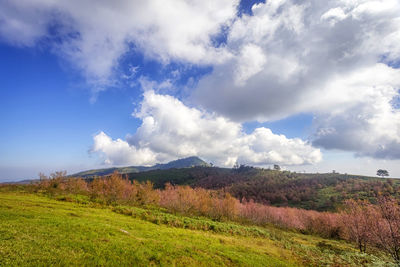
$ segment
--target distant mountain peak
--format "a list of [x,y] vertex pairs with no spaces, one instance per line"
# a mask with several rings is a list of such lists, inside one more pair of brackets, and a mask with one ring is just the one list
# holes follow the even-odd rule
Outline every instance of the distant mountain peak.
[[154,165],[149,167],[145,166],[139,166],[117,167],[113,167],[101,169],[96,169],[84,171],[71,175],[71,176],[88,178],[86,177],[102,176],[110,174],[116,171],[122,174],[142,172],[152,170],[163,169],[161,170],[176,168],[186,168],[202,166],[206,167],[210,165],[203,160],[196,156],[191,156],[189,157],[183,158],[171,161],[167,163],[158,163]]
[[169,162],[165,164],[157,164],[154,166],[153,167],[159,166],[163,166],[169,168],[183,168],[197,166],[208,166],[210,165],[198,157],[196,156],[190,156],[192,157],[188,157],[175,160]]

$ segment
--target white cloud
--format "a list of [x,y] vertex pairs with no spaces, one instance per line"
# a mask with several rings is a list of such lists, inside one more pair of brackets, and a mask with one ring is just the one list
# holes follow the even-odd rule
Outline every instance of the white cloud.
[[[336,108],[329,106],[324,110],[320,110],[314,123],[316,128],[314,144],[327,148],[338,148],[344,150],[354,151],[360,156],[369,156],[377,158],[381,158],[396,159],[400,158],[400,110],[396,108],[392,105],[392,100],[399,94],[396,88],[400,88],[400,69],[393,69],[383,64],[378,64],[373,67],[359,70],[346,76],[333,80],[330,86],[326,87],[326,90],[320,93],[331,97],[336,96],[336,99],[329,99],[334,103],[342,103]],[[318,99],[323,99],[322,95]],[[334,96],[333,91],[337,92]]]
[[146,165],[155,161],[156,155],[151,151],[148,148],[136,149],[136,147],[130,146],[127,142],[120,139],[113,140],[103,132],[101,132],[94,136],[94,144],[90,152],[101,152],[105,155],[104,164],[110,164],[125,165],[133,163],[139,165]]
[[171,96],[156,94],[153,90],[144,92],[144,98],[139,109],[133,115],[143,122],[134,135],[128,136],[126,141],[120,139],[114,140],[102,132],[94,137],[94,143],[92,151],[101,153],[106,163],[117,165],[131,164],[136,165],[149,165],[159,162],[165,162],[173,159],[195,155],[211,161],[218,165],[227,166],[232,166],[237,160],[241,163],[262,166],[274,163],[285,165],[313,164],[321,160],[321,154],[319,150],[314,148],[309,144],[299,139],[289,139],[282,135],[276,135],[266,128],[257,128],[251,134],[246,134],[239,123],[233,122],[223,117],[185,106],[182,102]]
[[13,44],[24,46],[32,46],[43,40],[50,41],[52,49],[74,64],[84,75],[95,91],[104,89],[107,85],[113,84],[113,76],[121,56],[133,47],[148,56],[164,63],[174,60],[199,64],[208,64],[229,57],[229,53],[225,49],[213,47],[211,37],[216,34],[235,17],[238,1],[220,0],[192,1],[188,0],[166,1],[153,0],[145,1],[132,1],[128,0],[120,1],[82,1],[74,0],[64,1],[42,0],[8,0],[0,2],[0,37]]
[[337,22],[345,19],[347,16],[344,12],[342,8],[338,7],[337,8],[333,8],[324,13],[321,17],[322,20],[326,20],[330,22],[333,27],[336,22]]
[[[233,23],[228,36],[227,47],[235,56],[215,67],[211,74],[201,79],[193,95],[194,102],[236,121],[258,120],[263,121],[277,120],[300,113],[314,113],[315,143],[326,148],[354,151],[357,155],[385,158],[399,158],[400,136],[399,111],[391,106],[392,99],[399,96],[400,80],[400,71],[394,67],[400,60],[400,2],[396,0],[380,1],[375,0],[333,1],[305,1],[277,0],[253,6],[253,16],[244,16]],[[248,69],[256,62],[254,58],[266,59],[248,76],[237,70]],[[260,58],[241,48],[246,46],[256,47]]]
[[262,51],[260,47],[250,44],[248,44],[241,49],[240,56],[238,57],[238,61],[237,65],[238,67],[235,71],[235,83],[240,86],[240,85],[244,85],[247,80],[251,77],[258,73],[263,69],[263,65],[265,64],[266,60],[265,56]]
[[[326,148],[353,151],[358,155],[385,158],[399,158],[399,111],[392,106],[393,99],[399,97],[400,27],[400,2],[396,0],[335,0],[329,1],[311,0],[272,0],[252,6],[253,15],[236,16],[238,0],[214,0],[200,1],[180,0],[167,2],[158,0],[140,1],[105,1],[6,0],[0,2],[0,38],[12,44],[23,46],[34,46],[45,40],[53,51],[70,61],[81,71],[96,92],[113,83],[120,59],[128,51],[141,53],[164,64],[174,61],[189,64],[205,64],[214,66],[212,73],[201,79],[191,97],[195,103],[220,115],[195,109],[189,109],[177,100],[162,101],[163,95],[145,96],[141,111],[135,115],[144,121],[136,134],[129,138],[129,145],[123,140],[113,140],[104,135],[95,143],[100,145],[94,150],[104,152],[112,162],[123,162],[118,157],[118,151],[125,151],[123,155],[141,154],[143,161],[126,156],[128,162],[150,163],[197,153],[219,162],[231,161],[242,158],[253,163],[280,160],[292,165],[298,162],[315,162],[302,155],[289,159],[294,146],[288,138],[278,142],[267,130],[257,130],[246,136],[237,122],[256,120],[263,121],[276,120],[304,112],[315,114],[315,144]],[[168,91],[174,90],[174,80],[168,80],[156,86],[142,77],[139,81],[143,88]],[[249,145],[256,136],[268,140],[264,150],[279,150],[278,154],[262,154]],[[224,26],[228,26],[226,44],[219,47],[213,46],[212,39]],[[172,115],[179,106],[181,113],[190,111],[184,119],[176,120],[163,113],[168,109]],[[163,108],[150,105],[151,100],[167,106]],[[287,148],[288,153],[275,148],[275,143]],[[172,123],[179,123],[180,130],[172,131]],[[313,148],[299,140],[296,145]],[[220,128],[222,138],[214,132]],[[240,153],[233,148],[242,147]],[[232,147],[223,149],[223,144]],[[166,103],[176,103],[169,107]]]

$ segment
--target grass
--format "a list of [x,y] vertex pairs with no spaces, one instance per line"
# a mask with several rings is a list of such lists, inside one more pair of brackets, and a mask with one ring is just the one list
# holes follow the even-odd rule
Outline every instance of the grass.
[[0,192],[0,266],[43,266],[47,265],[64,266],[69,265],[92,266],[245,266],[387,266],[391,263],[381,254],[372,255],[358,253],[351,244],[283,230],[271,227],[265,228],[241,225],[228,222],[217,222],[204,218],[194,218],[166,213],[162,210],[131,207],[101,207],[81,199],[71,199],[75,202],[55,200],[44,196],[20,192]]

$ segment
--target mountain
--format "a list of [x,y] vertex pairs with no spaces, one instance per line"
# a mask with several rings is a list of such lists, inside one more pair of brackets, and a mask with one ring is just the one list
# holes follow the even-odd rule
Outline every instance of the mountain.
[[198,157],[193,156],[176,160],[163,164],[157,164],[153,166],[136,166],[120,167],[116,167],[100,169],[96,169],[83,171],[69,176],[76,177],[91,178],[91,177],[108,175],[113,173],[113,172],[117,171],[122,174],[126,174],[144,172],[154,170],[165,170],[175,168],[185,168],[196,167],[200,166],[207,167],[210,165]]
[[196,167],[201,166],[206,167],[210,165],[198,157],[194,156],[191,157],[189,157],[172,161],[168,163],[164,164],[157,164],[152,167],[150,167],[145,171],[152,170],[162,169],[161,170],[176,168],[181,168]]

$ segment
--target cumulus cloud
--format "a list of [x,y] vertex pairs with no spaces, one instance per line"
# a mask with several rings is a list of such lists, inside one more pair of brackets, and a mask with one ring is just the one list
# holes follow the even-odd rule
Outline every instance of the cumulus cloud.
[[[339,76],[345,76],[350,72],[373,66],[379,62],[386,63],[389,55],[392,60],[398,60],[400,55],[392,53],[400,48],[400,40],[396,39],[400,33],[400,3],[396,1],[383,1],[386,8],[380,8],[374,12],[369,8],[363,7],[368,1],[332,1],[328,4],[317,1],[297,1],[283,0],[281,1],[271,1],[253,6],[253,16],[244,16],[233,24],[228,36],[227,46],[236,56],[215,67],[213,73],[201,80],[194,96],[202,105],[237,120],[267,120],[278,119],[301,112],[313,112],[319,109],[315,105],[320,99],[304,99],[308,95],[322,90]],[[248,75],[245,83],[235,82],[242,69],[247,69],[246,64],[254,64],[256,57],[265,59],[262,64]],[[258,48],[258,57],[251,50],[243,52],[243,47],[250,47]],[[333,26],[328,19],[333,17],[337,20]],[[341,103],[328,101],[330,107]],[[243,54],[247,54],[247,61],[243,61]],[[210,102],[209,95],[215,96]],[[325,103],[319,107],[324,108]],[[342,10],[343,14],[337,10]]]
[[165,162],[173,159],[195,155],[199,156],[221,166],[231,166],[237,161],[241,163],[262,166],[274,163],[285,165],[313,164],[321,160],[321,151],[313,147],[308,143],[297,138],[289,139],[282,135],[273,134],[269,128],[257,128],[251,134],[246,134],[243,130],[241,124],[233,122],[226,118],[194,108],[190,108],[174,97],[166,95],[161,95],[149,90],[144,93],[144,98],[139,109],[132,114],[143,122],[134,135],[128,135],[125,141],[120,139],[114,140],[102,132],[95,136],[92,151],[100,153],[104,158],[106,163],[117,165],[129,164],[138,165],[149,165],[159,162]]
[[[399,111],[392,101],[399,98],[400,26],[400,2],[396,0],[335,0],[329,1],[311,0],[272,0],[252,6],[252,15],[237,16],[238,0],[211,0],[201,1],[181,0],[166,2],[156,0],[142,1],[98,1],[6,0],[0,2],[0,38],[9,43],[21,46],[33,46],[45,41],[53,51],[70,61],[83,73],[95,92],[113,84],[121,57],[128,52],[136,52],[165,64],[173,61],[190,65],[212,65],[211,73],[192,83],[194,87],[190,101],[211,112],[189,109],[189,116],[179,126],[185,130],[186,122],[203,134],[198,136],[188,130],[183,135],[182,144],[175,140],[182,135],[171,130],[173,124],[164,122],[172,119],[148,103],[152,97],[145,95],[141,111],[134,115],[144,122],[136,133],[126,140],[113,140],[104,134],[99,136],[98,147],[93,150],[104,152],[112,162],[122,162],[116,158],[119,150],[130,155],[143,153],[142,162],[135,158],[125,157],[130,162],[150,163],[191,154],[201,154],[200,144],[208,151],[201,155],[218,162],[229,162],[225,155],[232,154],[232,160],[242,159],[258,165],[256,158],[266,162],[282,159],[289,164],[302,161],[294,158],[288,160],[290,153],[279,152],[279,156],[262,154],[249,145],[257,135],[269,140],[264,149],[276,151],[272,143],[290,147],[286,151],[296,151],[286,138],[277,142],[268,131],[257,129],[249,135],[243,133],[240,123],[253,120],[266,121],[277,120],[300,113],[309,113],[315,115],[313,143],[323,148],[353,151],[358,155],[382,158],[399,158]],[[142,78],[137,81],[144,89],[171,92],[175,90],[174,80],[167,80],[156,88],[152,82]],[[225,150],[211,141],[210,149],[198,140],[214,140],[221,145],[225,139],[233,147]],[[221,33],[222,27],[227,35],[226,44],[216,45],[212,38]],[[226,126],[221,134],[224,138],[214,135],[219,123]],[[299,146],[312,147],[298,139]],[[170,147],[162,142],[163,138],[170,140]],[[200,122],[189,123],[191,117],[197,118]],[[239,153],[234,147],[244,148]],[[178,150],[174,155],[171,146]],[[133,78],[135,71],[128,76]]]
[[240,55],[238,59],[238,67],[235,71],[235,84],[239,85],[244,85],[247,80],[251,77],[258,73],[263,69],[263,65],[265,64],[266,60],[262,50],[260,47],[250,44],[248,44],[241,49]]
[[400,69],[394,69],[382,64],[378,64],[373,67],[359,70],[344,77],[333,80],[331,85],[325,89],[328,91],[338,88],[342,89],[336,97],[347,99],[340,108],[336,108],[332,113],[327,110],[322,111],[318,114],[314,123],[316,128],[316,132],[314,136],[314,144],[328,149],[333,148],[351,151],[355,151],[358,156],[369,156],[377,158],[396,159],[400,158],[400,110],[393,105],[393,101],[398,94],[397,88],[400,88]]
[[[234,56],[222,64],[215,66],[212,73],[201,79],[193,95],[194,101],[204,107],[215,111],[236,121],[258,120],[263,121],[277,120],[300,113],[310,113],[315,115],[314,127],[316,130],[314,144],[326,148],[354,151],[357,155],[390,158],[399,158],[399,129],[398,110],[392,106],[393,99],[399,96],[399,72],[396,66],[400,60],[400,2],[395,0],[311,1],[276,0],[254,5],[252,9],[254,15],[245,15],[235,21],[229,32],[226,46]],[[251,51],[245,47],[257,48]]]
[[92,148],[91,147],[91,152],[102,152],[105,157],[104,162],[106,164],[126,165],[129,164],[145,165],[155,161],[156,155],[152,151],[147,148],[138,149],[134,146],[130,146],[126,141],[119,139],[113,140],[107,135],[103,132],[101,132],[94,136],[94,144]]
[[50,42],[53,50],[71,62],[82,71],[93,88],[99,90],[113,83],[113,74],[121,56],[133,47],[148,57],[167,63],[171,60],[177,60],[190,63],[207,64],[229,57],[229,53],[225,50],[217,48],[212,45],[212,36],[218,34],[223,26],[229,24],[236,14],[237,0],[218,0],[198,1],[182,0],[165,2],[156,0],[142,1],[79,1],[75,0],[65,1],[33,0],[6,0],[0,2],[0,37],[12,44],[23,46],[32,46],[43,40]]

